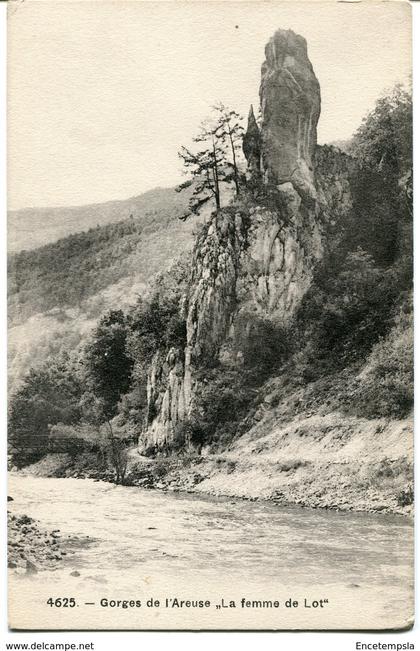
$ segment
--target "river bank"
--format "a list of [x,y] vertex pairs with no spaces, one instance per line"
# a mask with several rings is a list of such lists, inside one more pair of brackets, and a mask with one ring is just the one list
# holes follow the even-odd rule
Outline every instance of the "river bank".
[[[10,625],[32,627],[41,621],[52,628],[96,628],[105,622],[117,628],[192,627],[187,614],[164,609],[157,617],[155,610],[143,609],[140,620],[127,610],[115,615],[99,606],[101,598],[117,599],[177,596],[181,598],[207,598],[218,604],[222,598],[304,599],[330,598],[328,621],[330,627],[341,628],[356,627],[406,627],[411,623],[412,604],[413,527],[409,519],[395,515],[341,512],[331,510],[278,506],[267,501],[249,501],[115,485],[103,481],[46,478],[10,473],[9,494],[15,498],[9,507],[13,515],[25,513],[47,533],[59,529],[64,542],[68,537],[91,540],[95,543],[78,547],[75,554],[64,556],[52,570],[44,570],[32,575],[9,570]],[[277,627],[322,627],[326,624],[316,613],[308,620],[311,611],[298,611],[294,614],[278,613]],[[81,607],[57,611],[46,604],[51,595],[72,595]],[[220,617],[237,613],[238,619],[228,622],[231,627],[243,625],[245,613],[238,610],[218,612],[217,619],[209,617],[208,625],[220,626]],[[263,612],[256,613],[258,627],[267,627]],[[95,602],[97,607],[82,606],[85,601]]]
[[[282,422],[271,409],[245,434],[220,453],[212,453],[205,449],[199,454],[194,452],[149,458],[141,456],[135,447],[128,452],[128,468],[124,485],[168,491],[185,492],[273,502],[279,505],[295,505],[334,510],[395,514],[409,516],[413,515],[413,441],[412,420],[362,419],[343,415],[337,412],[322,414],[304,414]],[[114,482],[113,469],[99,470],[94,455],[84,454],[73,457],[67,454],[47,455],[47,457],[20,472],[41,477],[58,477],[86,478]]]

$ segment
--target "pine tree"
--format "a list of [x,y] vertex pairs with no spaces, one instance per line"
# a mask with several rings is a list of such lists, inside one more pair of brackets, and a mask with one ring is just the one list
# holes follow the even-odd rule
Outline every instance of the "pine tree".
[[238,164],[238,154],[241,149],[244,131],[241,122],[243,119],[238,112],[230,109],[220,102],[213,107],[216,114],[217,126],[215,132],[216,137],[223,147],[223,161],[225,168],[224,181],[229,182],[233,181],[235,186],[236,194],[238,197],[240,193],[239,171]]
[[208,201],[213,200],[217,212],[221,207],[221,201],[220,184],[225,180],[223,170],[224,154],[217,134],[218,126],[207,122],[203,122],[199,133],[193,140],[194,144],[204,145],[204,148],[197,151],[192,151],[183,145],[178,155],[182,159],[185,169],[185,173],[190,175],[189,179],[175,188],[179,192],[192,187],[192,191],[187,213],[179,218],[185,221],[191,214],[198,215],[201,209]]
[[199,214],[201,209],[208,201],[213,200],[216,211],[221,209],[221,184],[235,184],[236,195],[240,195],[240,172],[238,164],[238,154],[242,145],[243,129],[240,114],[220,103],[213,107],[214,115],[201,124],[199,134],[192,140],[196,144],[204,147],[195,151],[183,146],[179,152],[179,156],[183,162],[186,174],[189,174],[189,179],[176,188],[179,192],[191,187],[191,195],[189,203],[188,212],[181,217],[182,221],[192,214]]

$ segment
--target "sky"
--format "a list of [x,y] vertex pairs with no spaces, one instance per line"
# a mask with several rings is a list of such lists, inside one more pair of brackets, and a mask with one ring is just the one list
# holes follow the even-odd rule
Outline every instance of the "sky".
[[257,1],[155,2],[144,0],[80,0],[27,0],[9,5],[8,40],[8,184],[9,208],[81,205],[131,197],[157,186],[173,186],[181,180],[182,165],[177,155],[181,145],[188,145],[212,104],[219,100],[247,115],[251,103],[258,107],[258,91],[265,44],[277,28],[291,29],[307,38],[308,53],[321,86],[322,109],[318,129],[318,143],[349,138],[383,91],[398,82],[406,83],[410,74],[411,39],[410,8],[407,2]]

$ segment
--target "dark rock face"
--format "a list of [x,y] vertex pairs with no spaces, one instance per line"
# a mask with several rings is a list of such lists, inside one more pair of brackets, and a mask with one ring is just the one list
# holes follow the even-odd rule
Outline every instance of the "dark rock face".
[[302,198],[314,195],[313,180],[314,155],[317,142],[317,125],[320,113],[320,87],[307,54],[306,40],[292,31],[279,29],[266,45],[265,51],[266,59],[262,66],[260,92],[262,119],[261,137],[262,141],[262,164],[265,182],[279,186],[291,182]]

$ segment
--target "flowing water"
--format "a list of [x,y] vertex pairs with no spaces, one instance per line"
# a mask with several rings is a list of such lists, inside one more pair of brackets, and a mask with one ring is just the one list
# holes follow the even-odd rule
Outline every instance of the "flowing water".
[[[113,485],[89,480],[51,479],[11,475],[8,492],[15,498],[8,506],[14,513],[24,513],[38,520],[45,529],[60,529],[62,534],[89,536],[94,542],[67,558],[63,567],[55,571],[41,572],[33,576],[10,576],[11,620],[34,626],[34,617],[50,628],[127,628],[222,627],[283,628],[387,628],[407,624],[412,612],[413,527],[409,520],[396,516],[346,513],[290,507],[279,507],[268,503],[209,498]],[[177,597],[195,599],[211,598],[212,604],[245,599],[279,599],[284,609],[261,610],[237,608],[192,613],[191,609],[170,610],[154,609],[112,609],[100,605],[100,599],[163,599]],[[47,597],[76,596],[80,603],[80,610],[59,612],[45,605]],[[314,608],[304,607],[304,598],[310,606],[314,600],[328,599],[328,604]],[[291,597],[300,603],[296,609],[287,609],[284,602]],[[70,576],[75,569],[81,576]]]

